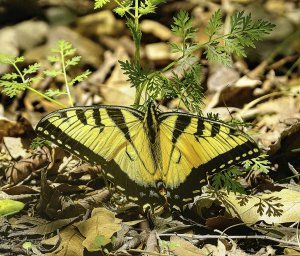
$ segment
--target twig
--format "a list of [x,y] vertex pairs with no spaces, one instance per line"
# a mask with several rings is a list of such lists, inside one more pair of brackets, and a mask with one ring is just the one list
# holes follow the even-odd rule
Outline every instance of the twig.
[[213,239],[222,239],[220,238],[227,239],[263,239],[272,241],[280,243],[283,243],[289,245],[298,246],[300,245],[296,242],[293,242],[279,239],[263,235],[240,236],[236,236],[218,235],[200,235],[182,234],[159,234],[160,237],[167,236],[172,236],[176,235],[180,237],[183,237],[196,239],[200,240]]
[[170,256],[170,254],[166,254],[155,252],[148,251],[136,249],[131,249],[127,251],[130,252],[141,253],[148,255],[163,256]]

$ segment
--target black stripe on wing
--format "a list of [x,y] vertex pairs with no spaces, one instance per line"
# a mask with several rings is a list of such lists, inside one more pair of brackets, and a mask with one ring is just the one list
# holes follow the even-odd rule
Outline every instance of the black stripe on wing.
[[131,140],[129,129],[124,117],[123,114],[120,109],[113,108],[113,109],[108,108],[107,111],[107,113],[111,120],[115,123],[116,127],[118,127],[124,135],[126,139],[132,143],[132,138]]
[[172,143],[175,145],[176,144],[178,139],[183,132],[184,134],[185,129],[190,125],[191,119],[189,116],[181,115],[179,115],[176,120],[174,127],[172,139]]

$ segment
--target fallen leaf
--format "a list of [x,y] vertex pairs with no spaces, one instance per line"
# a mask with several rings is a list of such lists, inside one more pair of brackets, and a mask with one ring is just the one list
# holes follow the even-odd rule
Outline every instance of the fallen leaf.
[[200,249],[192,244],[192,243],[178,236],[171,236],[170,241],[170,246],[169,244],[170,249],[175,255],[180,256],[202,256],[211,255],[218,256],[225,255],[224,253],[226,252],[224,247],[223,253],[220,253],[220,251],[216,246],[209,244],[205,245],[204,247]]
[[14,214],[20,211],[24,208],[25,205],[22,202],[8,199],[2,199],[4,200],[0,200],[0,216],[5,216]]
[[[300,217],[300,192],[287,189],[282,189],[281,191],[260,195],[251,196],[249,195],[243,195],[236,193],[231,192],[225,196],[226,202],[227,203],[231,204],[232,208],[227,207],[227,209],[232,216],[240,218],[243,222],[249,224],[253,224],[259,221],[264,221],[269,224],[277,224],[282,223],[295,222],[299,221]],[[242,198],[246,199],[244,204],[240,203]]]
[[112,241],[112,236],[121,229],[121,224],[120,226],[121,219],[115,218],[115,213],[112,212],[104,208],[96,208],[92,211],[91,218],[84,221],[80,222],[75,225],[79,230],[82,235],[86,238],[83,242],[84,247],[89,251],[95,251],[102,250],[103,247],[108,244]]
[[21,236],[27,235],[25,236],[36,235],[44,235],[55,232],[56,230],[61,229],[66,226],[70,224],[75,221],[78,217],[73,217],[75,218],[61,219],[57,220],[43,224],[35,226],[36,227],[29,228],[23,231],[11,233],[9,236],[10,237]]
[[140,25],[140,26],[142,32],[148,34],[146,33],[152,34],[158,38],[164,41],[170,40],[174,35],[171,30],[167,27],[156,21],[152,20],[143,20]]
[[84,34],[85,36],[96,37],[100,37],[106,35],[114,36],[125,33],[124,32],[124,28],[125,30],[124,24],[123,22],[116,18],[110,10],[105,10],[83,16],[79,18],[78,19],[76,23],[77,27],[77,31],[81,34]]
[[[61,237],[61,242],[57,249],[54,252],[50,253],[45,254],[47,255],[68,256],[82,256],[83,254],[84,248],[82,244],[82,243],[84,239],[75,227],[71,225],[66,228],[60,232],[59,236]],[[42,244],[49,245],[55,245],[59,239],[58,240],[58,235],[48,239],[44,240],[43,239]]]
[[[114,68],[110,76],[105,83],[100,86],[101,95],[103,95],[106,103],[117,105],[131,105],[134,100],[135,88],[131,87],[127,77],[124,73],[119,63],[117,63]],[[116,50],[116,59],[123,61],[127,60],[129,58],[123,47],[119,46]]]

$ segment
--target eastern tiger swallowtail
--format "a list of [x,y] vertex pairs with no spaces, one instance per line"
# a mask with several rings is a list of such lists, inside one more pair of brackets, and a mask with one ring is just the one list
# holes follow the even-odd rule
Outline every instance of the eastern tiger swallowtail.
[[49,114],[40,120],[36,129],[39,134],[49,140],[86,161],[95,164],[101,164],[106,178],[113,182],[118,190],[125,194],[128,199],[142,205],[148,204],[157,205],[169,205],[175,208],[180,208],[184,205],[193,201],[194,197],[201,192],[201,187],[206,183],[207,175],[224,169],[240,162],[258,155],[259,150],[255,142],[244,133],[228,125],[202,117],[185,113],[173,112],[158,112],[153,104],[149,104],[147,111],[144,113],[133,108],[117,106],[98,106],[76,107],[59,110]]

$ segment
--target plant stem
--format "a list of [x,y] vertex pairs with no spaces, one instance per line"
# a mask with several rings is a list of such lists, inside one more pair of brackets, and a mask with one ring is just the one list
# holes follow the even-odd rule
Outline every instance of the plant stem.
[[73,102],[70,90],[68,83],[66,71],[64,56],[63,50],[61,50],[60,53],[61,57],[62,69],[65,83],[66,89],[70,104],[71,107],[73,107]]
[[21,78],[21,79],[23,83],[26,87],[26,89],[28,89],[40,96],[58,105],[63,108],[66,108],[67,106],[53,99],[42,93],[41,93],[33,88],[27,84],[26,80],[22,73],[19,69],[17,65],[13,62],[10,62],[11,64],[15,69]]
[[47,96],[43,94],[31,87],[27,85],[26,84],[26,89],[28,89],[42,97],[58,105],[63,108],[66,108],[67,106]]
[[[139,70],[141,69],[140,62],[140,43],[141,45],[140,37],[138,36],[133,36],[135,47],[135,60],[134,60],[136,68]],[[139,1],[137,0],[135,0],[135,12],[134,16],[135,26],[136,33],[140,33],[139,20]],[[142,91],[143,90],[142,86],[136,88],[136,91],[134,103],[135,105],[139,105]]]

